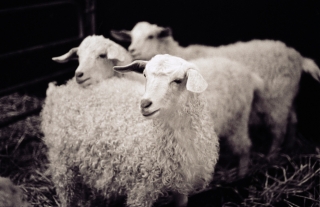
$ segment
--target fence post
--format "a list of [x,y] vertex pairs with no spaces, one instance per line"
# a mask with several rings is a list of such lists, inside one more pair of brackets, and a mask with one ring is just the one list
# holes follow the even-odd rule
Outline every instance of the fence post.
[[95,15],[96,9],[96,0],[85,0],[85,20],[86,18],[85,24],[87,29],[86,30],[86,36],[89,35],[95,34],[96,30],[96,19]]

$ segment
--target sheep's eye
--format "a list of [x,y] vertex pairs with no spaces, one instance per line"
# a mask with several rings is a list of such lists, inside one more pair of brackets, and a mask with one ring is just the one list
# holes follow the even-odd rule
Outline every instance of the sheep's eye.
[[143,73],[144,77],[146,77],[145,73],[144,75]]
[[100,54],[99,57],[102,58],[106,58],[106,54]]
[[174,82],[178,84],[179,84],[183,81],[181,79],[177,79],[172,82]]
[[155,37],[153,35],[149,35],[148,38],[149,39],[153,39]]

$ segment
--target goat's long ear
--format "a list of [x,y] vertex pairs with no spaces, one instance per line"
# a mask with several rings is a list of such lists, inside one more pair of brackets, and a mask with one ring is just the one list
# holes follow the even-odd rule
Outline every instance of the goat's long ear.
[[172,35],[172,31],[170,27],[166,27],[166,28],[161,29],[158,34],[158,36],[157,34],[158,38],[162,38],[167,37]]
[[129,72],[132,71],[139,73],[143,73],[144,70],[148,61],[136,60],[137,61],[133,61],[131,64],[124,66],[114,66],[113,69],[118,72],[123,73]]
[[107,47],[107,58],[111,60],[114,60],[121,61],[121,62],[125,60],[125,55],[124,53],[128,52],[125,49],[118,45],[114,43],[115,44],[109,45]]
[[131,42],[131,31],[125,30],[121,30],[119,31],[115,30],[111,30],[110,33],[111,36],[117,40],[123,42]]
[[78,47],[74,48],[73,48],[69,50],[70,51],[65,54],[61,56],[55,57],[54,57],[51,59],[59,63],[64,63],[70,61],[68,60],[78,59],[77,53],[78,49]]
[[194,69],[188,69],[187,72],[187,77],[188,77],[186,86],[187,90],[192,91],[190,92],[200,93],[206,90],[206,89],[208,85],[206,81],[200,73],[200,72]]

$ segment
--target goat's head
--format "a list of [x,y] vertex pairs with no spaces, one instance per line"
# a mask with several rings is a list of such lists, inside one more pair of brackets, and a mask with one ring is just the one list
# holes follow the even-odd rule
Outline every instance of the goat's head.
[[145,117],[151,118],[159,116],[170,116],[180,106],[184,105],[187,100],[188,93],[202,93],[207,87],[207,83],[202,76],[195,65],[180,58],[169,55],[157,55],[149,61],[135,61],[129,65],[125,66],[117,66],[113,68],[117,71],[122,72],[133,71],[143,73],[146,78],[146,88],[140,104],[141,112]]
[[119,61],[121,62],[125,60],[125,55],[127,51],[119,45],[110,40],[105,38],[102,36],[88,36],[81,42],[80,46],[76,48],[72,48],[69,52],[63,55],[58,57],[54,57],[53,60],[60,63],[68,62],[70,60],[75,59],[79,59],[79,65],[75,72],[75,76],[77,83],[84,87],[101,82],[99,81],[112,77],[114,74],[113,67]]
[[138,22],[131,31],[123,30],[119,31],[113,30],[111,31],[111,35],[116,39],[120,41],[127,42],[131,42],[131,43],[128,49],[133,59],[138,60],[136,59],[145,60],[150,60],[154,55],[166,53],[167,48],[166,40],[167,42],[169,37],[170,41],[172,38],[171,33],[172,33],[169,27],[166,28],[157,26],[157,25],[146,22]]

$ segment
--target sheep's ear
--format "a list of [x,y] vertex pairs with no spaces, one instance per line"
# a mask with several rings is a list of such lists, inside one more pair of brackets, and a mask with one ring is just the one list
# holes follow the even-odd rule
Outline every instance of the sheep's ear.
[[206,81],[200,73],[200,72],[194,69],[188,69],[187,73],[187,77],[188,77],[186,86],[187,90],[191,91],[192,92],[199,93],[204,92],[208,85]]
[[55,57],[54,57],[51,59],[59,63],[64,63],[69,61],[70,60],[74,59],[78,59],[77,53],[78,49],[78,47],[74,48],[73,48],[69,50],[70,51],[65,54],[61,56]]
[[124,48],[122,48],[118,45],[114,44],[107,46],[107,58],[111,60],[123,61],[125,60],[125,56],[124,53],[126,52]]
[[131,64],[124,66],[114,66],[113,69],[117,72],[124,73],[132,71],[139,73],[143,73],[144,70],[148,61],[136,60],[137,61],[133,61]]
[[158,38],[162,38],[167,37],[172,35],[172,31],[170,27],[168,27],[161,29],[161,30],[158,34]]
[[111,30],[110,33],[110,35],[114,38],[119,41],[126,42],[131,42],[131,32],[127,30],[122,30],[118,31],[114,30]]

